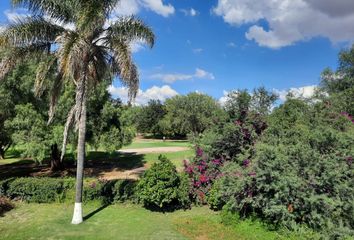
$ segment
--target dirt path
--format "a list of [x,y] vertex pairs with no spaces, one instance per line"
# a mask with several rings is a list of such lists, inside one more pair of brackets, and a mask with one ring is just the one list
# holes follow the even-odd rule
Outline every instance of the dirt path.
[[161,153],[176,152],[189,150],[191,148],[185,147],[154,147],[150,148],[143,148],[131,149],[127,149],[119,150],[119,152],[128,153],[146,154],[147,153]]

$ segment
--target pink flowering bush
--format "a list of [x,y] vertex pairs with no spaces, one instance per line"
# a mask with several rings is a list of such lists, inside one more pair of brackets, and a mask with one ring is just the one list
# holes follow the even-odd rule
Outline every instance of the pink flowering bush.
[[197,203],[204,204],[206,203],[209,192],[213,183],[221,174],[220,170],[224,162],[223,158],[211,158],[206,154],[203,151],[200,147],[197,147],[196,152],[196,157],[190,162],[184,160],[184,172],[188,175],[190,183],[190,194]]
[[338,112],[334,115],[325,109],[318,112],[318,106],[310,106],[300,100],[288,100],[285,104],[274,111],[270,119],[269,127],[255,146],[254,153],[251,157],[238,156],[237,161],[229,162],[221,168],[222,176],[213,186],[210,192],[213,196],[214,204],[221,202],[227,203],[231,210],[238,213],[242,217],[255,215],[272,224],[293,229],[300,225],[305,225],[313,229],[324,233],[332,239],[341,239],[348,235],[354,235],[353,227],[354,205],[354,174],[352,162],[354,153],[354,126],[347,120],[343,123]]

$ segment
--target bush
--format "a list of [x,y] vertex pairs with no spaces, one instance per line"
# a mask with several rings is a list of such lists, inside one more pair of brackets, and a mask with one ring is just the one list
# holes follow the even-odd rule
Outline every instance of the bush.
[[13,178],[8,178],[10,179],[1,180],[0,183],[0,197],[5,196],[6,196],[6,193],[9,187],[9,184],[15,179]]
[[213,184],[211,188],[207,197],[207,202],[211,209],[216,210],[221,210],[225,204],[222,193],[222,183],[219,178]]
[[221,176],[220,168],[221,168],[224,162],[224,158],[218,158],[212,159],[206,154],[203,151],[200,147],[197,147],[196,153],[196,157],[189,163],[186,161],[184,161],[184,170],[189,178],[190,184],[190,194],[195,202],[201,204],[205,204],[207,200],[209,193],[213,183],[217,178]]
[[6,212],[11,210],[15,207],[14,206],[9,199],[4,197],[0,197],[0,216],[1,216]]
[[57,201],[62,201],[65,197],[65,187],[63,179],[45,178],[19,178],[9,183],[9,187],[6,193],[9,197],[24,200],[28,202],[47,203]]
[[133,201],[136,199],[136,195],[135,191],[137,183],[137,181],[133,180],[126,179],[124,180],[119,180],[115,182],[112,188],[113,200],[113,202],[118,202]]
[[354,126],[350,120],[338,127],[338,122],[342,117],[340,113],[328,113],[327,109],[313,108],[298,100],[290,100],[272,114],[269,128],[255,148],[255,155],[248,160],[239,155],[237,161],[225,165],[222,170],[223,174],[219,194],[224,201],[229,203],[233,211],[237,212],[243,217],[255,214],[259,217],[278,226],[284,226],[291,229],[297,229],[303,224],[317,231],[321,231],[333,239],[341,238],[347,235],[354,235],[353,227],[354,205],[354,194],[352,157],[354,153]]
[[105,181],[94,179],[86,179],[88,180],[84,181],[83,192],[83,200],[86,201],[98,200],[105,201],[105,198],[109,198],[111,196],[104,196],[103,192],[104,190],[104,188],[107,182]]
[[158,163],[154,163],[150,169],[146,171],[137,186],[137,192],[139,200],[147,207],[149,208],[161,210],[170,210],[182,207],[186,207],[186,197],[185,195],[188,190],[180,188],[184,187],[185,188],[187,184],[184,183],[181,179],[182,179],[178,174],[175,167],[170,160],[165,157],[160,155]]

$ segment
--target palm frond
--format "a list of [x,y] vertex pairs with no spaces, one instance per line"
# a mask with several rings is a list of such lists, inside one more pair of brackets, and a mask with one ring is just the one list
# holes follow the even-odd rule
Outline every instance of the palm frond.
[[113,75],[118,76],[120,79],[123,85],[127,87],[129,92],[128,91],[129,101],[133,100],[136,96],[138,89],[139,81],[139,77],[136,65],[134,64],[132,59],[129,45],[124,42],[116,41],[112,43],[111,48],[113,51],[113,57],[111,60],[111,68]]
[[63,141],[62,146],[61,155],[60,159],[62,163],[63,160],[65,155],[67,143],[69,131],[72,126],[73,125],[76,113],[76,105],[74,105],[69,112],[64,128],[63,137]]
[[6,75],[15,67],[17,63],[24,61],[30,57],[35,58],[43,56],[43,53],[47,53],[50,49],[50,45],[46,43],[41,43],[39,44],[33,44],[26,47],[13,47],[7,50],[6,54],[5,55],[2,59],[0,63],[0,81],[3,80]]
[[59,72],[55,78],[53,83],[52,88],[50,92],[50,104],[48,112],[48,124],[50,124],[52,122],[59,97],[62,90],[64,81],[63,80],[63,75]]
[[70,63],[71,56],[74,52],[73,49],[79,38],[78,34],[74,32],[65,32],[65,33],[58,37],[56,41],[59,45],[59,47],[56,54],[58,58],[59,64],[59,71],[66,77],[70,75],[71,75],[70,70],[71,70],[69,66],[70,66],[69,61]]
[[19,20],[15,23],[8,26],[5,30],[0,33],[0,46],[5,47],[11,46],[18,47],[24,47],[35,44],[53,43],[57,37],[57,36],[66,31],[63,27],[53,24],[47,21],[44,18],[36,16],[38,17],[30,17],[23,20]]
[[54,56],[50,56],[40,62],[37,68],[37,72],[35,82],[35,86],[34,91],[35,89],[35,96],[40,97],[43,93],[49,86],[49,77],[50,73],[52,73],[54,68],[56,65],[56,60],[57,60]]
[[15,7],[21,7],[28,8],[33,14],[38,15],[44,15],[48,16],[53,19],[58,20],[65,23],[74,21],[75,17],[75,13],[79,8],[79,0],[11,0],[12,5]]
[[13,70],[17,63],[17,59],[14,58],[9,56],[4,56],[0,62],[0,81],[4,79],[8,74],[9,73]]
[[144,22],[132,16],[130,17],[121,17],[115,22],[110,25],[107,29],[107,36],[102,38],[108,40],[112,39],[121,41],[130,42],[137,41],[142,41],[148,44],[152,48],[154,44],[155,40],[155,36],[151,28],[147,26]]
[[132,64],[130,78],[128,86],[128,95],[129,103],[131,103],[136,98],[139,88],[139,77],[138,70],[135,64],[133,62]]
[[132,60],[131,55],[131,51],[129,46],[127,43],[120,41],[113,41],[115,42],[111,42],[111,46],[110,47],[113,53],[112,65],[111,67],[114,75],[115,75],[121,78],[124,83],[126,81],[129,82],[131,72]]

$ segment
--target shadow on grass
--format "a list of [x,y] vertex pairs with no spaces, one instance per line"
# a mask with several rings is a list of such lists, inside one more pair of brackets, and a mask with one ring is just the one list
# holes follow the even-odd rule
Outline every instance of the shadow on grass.
[[85,221],[92,217],[96,214],[103,210],[109,206],[109,204],[104,204],[106,205],[103,205],[97,209],[95,210],[83,217],[84,222]]
[[96,165],[113,167],[118,168],[124,170],[130,170],[136,168],[142,167],[146,163],[144,159],[144,154],[126,153],[116,152],[110,153],[98,151],[91,151],[87,156],[86,166],[96,166]]
[[[142,168],[146,162],[143,154],[125,153],[116,152],[112,153],[97,151],[92,151],[87,154],[85,164],[85,176],[95,177],[99,177],[110,171],[124,171]],[[63,177],[65,176],[74,177],[76,172],[76,163],[72,154],[68,154],[65,159],[64,164],[65,168],[63,171],[55,172],[50,172],[50,163],[49,159],[44,160],[41,164],[39,164],[31,160],[21,160],[11,163],[0,165],[0,179],[4,179],[12,177],[46,176],[47,177]]]

